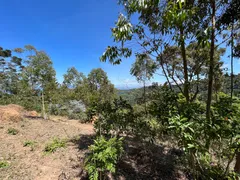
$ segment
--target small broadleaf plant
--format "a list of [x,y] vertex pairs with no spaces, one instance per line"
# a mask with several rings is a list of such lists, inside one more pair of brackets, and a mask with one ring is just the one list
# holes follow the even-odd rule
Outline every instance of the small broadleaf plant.
[[86,160],[85,165],[85,167],[89,175],[89,179],[91,180],[95,180],[102,179],[105,177],[107,172],[115,173],[116,169],[116,164],[120,157],[123,152],[123,148],[122,144],[123,138],[119,138],[115,137],[113,138],[107,139],[102,136],[100,136],[95,140],[93,145],[89,146],[90,153]]

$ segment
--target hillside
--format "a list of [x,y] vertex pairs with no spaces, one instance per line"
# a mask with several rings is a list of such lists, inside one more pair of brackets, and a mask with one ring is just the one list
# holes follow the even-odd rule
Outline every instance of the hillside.
[[[132,88],[134,89],[121,90],[117,90],[118,97],[119,96],[120,96],[124,99],[129,101],[129,103],[133,105],[134,104],[138,103],[138,101],[142,99],[143,93],[143,88]],[[231,78],[228,74],[225,74],[223,78],[221,90],[225,93],[229,95],[231,90],[230,86]],[[235,76],[234,74],[234,85],[233,89],[234,95],[240,97],[240,74],[236,74]],[[206,96],[207,90],[206,81],[203,80],[199,85],[200,92],[198,93],[201,95]],[[154,87],[155,86],[147,86],[146,89],[146,95],[150,93]],[[172,87],[175,92],[180,92],[177,86],[175,85],[172,86]],[[180,85],[181,87],[183,86],[181,85]]]

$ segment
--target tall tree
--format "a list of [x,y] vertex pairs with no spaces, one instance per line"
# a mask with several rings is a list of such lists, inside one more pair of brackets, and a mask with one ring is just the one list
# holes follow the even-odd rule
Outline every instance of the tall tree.
[[66,74],[64,74],[64,78],[63,85],[65,85],[67,88],[74,89],[78,86],[82,84],[85,78],[85,75],[84,77],[83,73],[76,71],[78,70],[74,67],[72,67],[68,69]]
[[101,103],[102,102],[107,102],[105,101],[111,102],[113,99],[115,95],[115,90],[113,84],[112,85],[108,79],[106,72],[105,72],[100,68],[96,68],[98,69],[93,69],[88,75],[87,79],[89,91],[92,101]]
[[56,80],[55,75],[56,75],[55,71],[52,66],[52,62],[48,55],[44,52],[42,51],[38,51],[29,64],[28,67],[33,73],[34,78],[36,87],[40,89],[41,90],[42,98],[42,111],[44,119],[47,119],[46,111],[45,106],[45,100],[44,96],[48,97],[48,101],[50,100],[51,96],[51,92],[53,92],[56,88]]
[[12,56],[12,51],[7,49],[5,50],[2,48],[0,48],[0,58],[1,56],[0,63],[0,79],[1,93],[10,95],[17,94],[19,89],[18,87],[19,85],[20,77],[19,75],[24,67],[22,64],[22,59],[15,56]]
[[147,114],[146,99],[146,81],[150,80],[155,72],[157,68],[157,66],[155,62],[147,55],[139,55],[136,60],[133,64],[131,69],[130,72],[133,76],[135,76],[138,82],[143,82],[143,88],[144,92],[143,93],[145,107],[145,111]]
[[216,10],[216,4],[215,0],[211,0],[211,24],[212,22],[211,31],[211,38],[210,55],[210,59],[208,76],[209,81],[208,82],[208,97],[207,101],[206,116],[207,119],[210,120],[211,114],[211,104],[212,100],[213,84],[213,80],[214,66],[214,62],[215,44],[215,30],[216,16],[215,18]]
[[[207,79],[209,62],[209,57],[208,47],[203,47],[203,48],[196,43],[190,43],[186,48],[187,61],[188,65],[189,82],[190,102],[195,100],[200,91],[200,85],[204,83],[202,82]],[[167,75],[176,85],[181,93],[184,94],[183,87],[184,76],[183,63],[181,57],[181,51],[179,47],[175,46],[169,46],[164,49],[162,55],[162,59],[158,59],[166,71]],[[220,82],[219,80],[222,69],[222,62],[220,61],[221,57],[225,52],[225,48],[217,48],[214,58],[215,65],[214,70],[214,90],[217,90],[217,86]]]
[[[230,54],[231,60],[231,98],[233,98],[234,82],[234,55],[235,57],[239,57],[237,51],[238,53],[238,45],[239,41],[236,39],[240,37],[240,27],[239,23],[240,17],[240,1],[236,0],[231,0],[228,5],[226,9],[218,21],[219,26],[224,30],[229,30],[231,35],[226,37],[230,37],[228,41],[228,44],[230,44],[231,50],[231,56]],[[239,173],[240,173],[240,152],[238,152],[236,158],[235,171]]]
[[30,55],[27,56],[26,65],[26,66],[23,72],[23,85],[24,83],[26,87],[27,86],[29,85],[31,90],[33,94],[32,95],[36,94],[38,97],[40,92],[41,95],[42,109],[42,114],[45,120],[47,117],[45,103],[47,101],[51,101],[51,98],[52,94],[56,89],[57,85],[55,75],[55,71],[52,66],[52,62],[49,56],[43,51],[37,51],[34,47],[29,45],[30,46],[25,46],[24,52],[25,51],[32,51]]
[[[190,99],[190,87],[188,67],[189,67],[186,50],[186,45],[196,38],[197,31],[201,25],[201,20],[205,15],[206,9],[202,4],[197,1],[176,1],[172,0],[168,1],[161,1],[157,0],[153,1],[143,1],[139,0],[135,1],[131,0],[120,0],[120,4],[123,5],[126,15],[120,14],[115,26],[112,30],[113,37],[115,42],[119,43],[119,46],[108,47],[101,57],[101,61],[109,60],[112,64],[119,64],[123,59],[131,56],[134,51],[136,55],[142,54],[142,55],[146,54],[156,61],[162,58],[162,54],[166,47],[169,46],[175,45],[180,47],[180,54],[179,52],[183,67],[183,93],[188,103]],[[136,26],[131,21],[131,16],[135,13],[139,14]],[[167,80],[169,81],[165,68],[161,66],[163,72]],[[133,48],[131,45],[135,43]]]
[[86,78],[84,74],[78,71],[75,67],[72,67],[67,70],[66,74],[63,75],[64,79],[62,85],[60,89],[61,89],[64,101],[68,100],[67,101],[75,99],[76,100],[83,100],[86,87]]

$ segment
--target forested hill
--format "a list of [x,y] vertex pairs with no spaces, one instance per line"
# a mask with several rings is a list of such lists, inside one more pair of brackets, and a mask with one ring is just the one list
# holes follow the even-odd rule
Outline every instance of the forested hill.
[[[143,94],[143,89],[141,86],[140,88],[126,89],[118,89],[117,92],[118,96],[120,96],[124,99],[129,101],[130,104],[135,104],[142,100]],[[231,79],[230,75],[226,73],[222,78],[222,91],[227,94],[230,94],[231,89],[230,87]],[[234,95],[239,97],[240,95],[240,73],[235,75],[234,76]],[[207,91],[207,85],[205,80],[201,80],[203,81],[199,84],[200,94],[202,95],[206,95]],[[156,83],[152,83],[154,84],[151,86],[146,87],[146,96],[153,88],[153,87],[157,85]],[[174,84],[172,87],[175,92],[179,92],[179,90]]]

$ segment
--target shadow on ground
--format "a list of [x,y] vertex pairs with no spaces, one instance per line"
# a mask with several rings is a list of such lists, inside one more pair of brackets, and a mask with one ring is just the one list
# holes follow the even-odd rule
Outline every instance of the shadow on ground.
[[178,157],[182,155],[181,151],[174,149],[168,149],[163,146],[159,146],[149,143],[141,143],[133,139],[128,139],[125,145],[125,154],[121,161],[118,164],[118,176],[126,179],[151,180],[175,180],[180,179],[177,168],[177,161]]
[[69,141],[71,142],[77,145],[77,146],[79,150],[80,151],[87,150],[89,145],[93,144],[95,136],[96,135],[80,135],[80,138],[75,138]]
[[[117,172],[113,179],[120,180],[179,180],[179,179],[183,180],[187,179],[184,173],[179,173],[179,166],[177,166],[179,157],[182,155],[182,152],[176,149],[169,149],[163,146],[159,146],[148,143],[141,143],[133,139],[129,138],[125,139],[124,146],[125,152],[121,159],[117,165]],[[87,150],[88,146],[92,144],[94,139],[94,135],[82,135],[79,139],[70,141],[75,143],[80,151]],[[82,171],[79,175],[80,179],[84,179],[83,175],[86,176],[86,172]]]
[[24,115],[24,118],[26,118],[30,120],[42,120],[44,119],[40,116],[36,116]]

